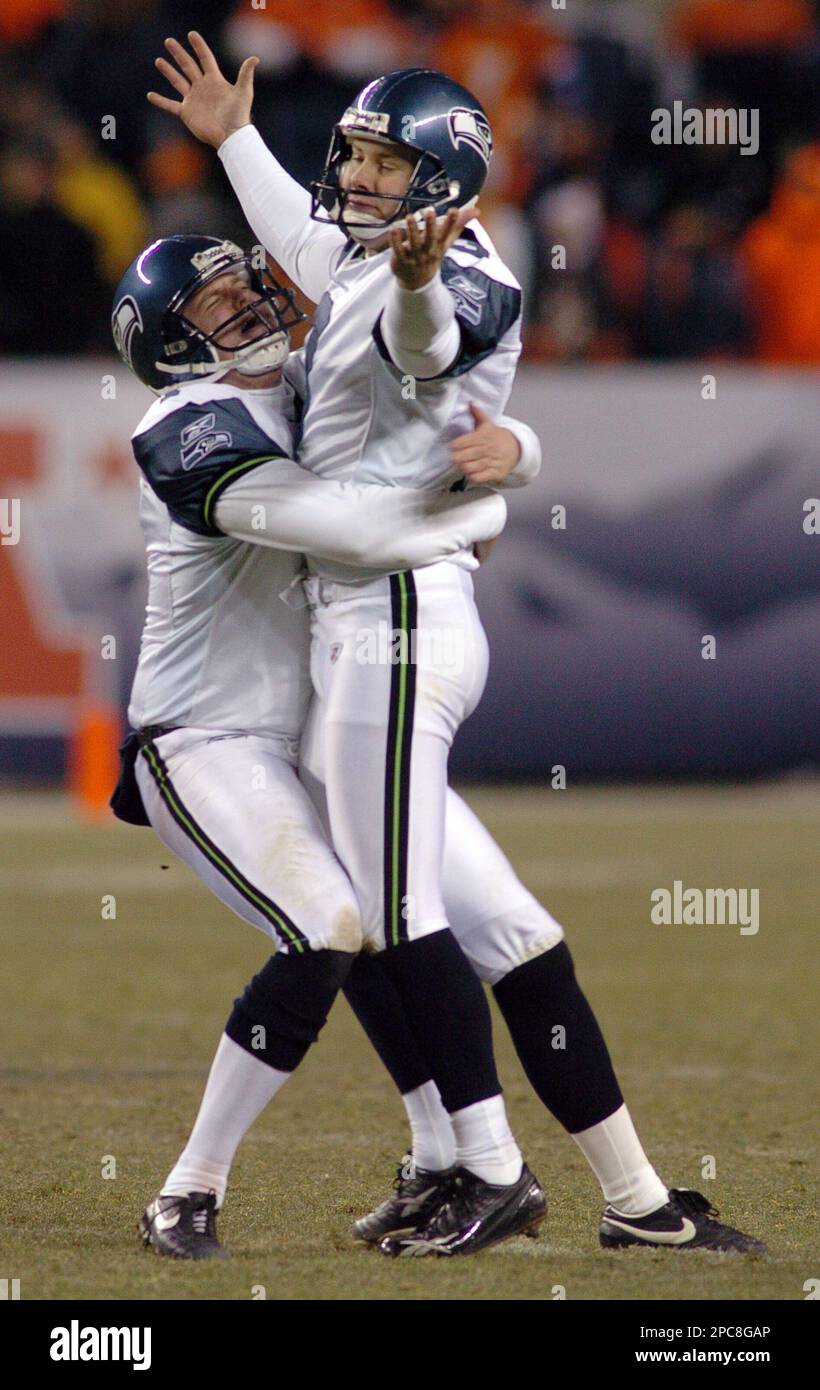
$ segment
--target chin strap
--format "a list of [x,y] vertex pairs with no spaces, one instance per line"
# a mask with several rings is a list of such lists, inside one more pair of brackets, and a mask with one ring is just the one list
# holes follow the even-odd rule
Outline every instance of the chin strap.
[[173,378],[189,380],[193,377],[200,377],[217,382],[234,369],[244,376],[255,377],[277,369],[285,364],[290,353],[290,344],[288,334],[281,332],[257,343],[252,343],[234,353],[230,358],[214,358],[213,363],[198,363],[176,366],[159,362],[155,364],[158,371],[162,372]]
[[[356,241],[365,244],[381,236],[394,227],[404,231],[410,219],[413,219],[419,228],[423,228],[426,209],[422,208],[408,214],[403,218],[393,221],[386,221],[379,219],[368,213],[358,213],[356,224],[348,224],[342,211],[339,220],[339,224],[347,234]],[[474,206],[478,200],[477,196],[462,206],[467,207]],[[438,214],[436,219],[439,226],[446,214]]]

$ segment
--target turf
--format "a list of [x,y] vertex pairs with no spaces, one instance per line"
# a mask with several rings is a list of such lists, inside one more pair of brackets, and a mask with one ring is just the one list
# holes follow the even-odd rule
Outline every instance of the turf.
[[[509,1109],[527,1159],[547,1187],[551,1214],[539,1240],[521,1239],[469,1260],[393,1262],[350,1241],[350,1221],[385,1193],[406,1139],[401,1106],[345,1003],[337,1004],[320,1044],[248,1136],[240,1151],[220,1231],[233,1259],[200,1267],[167,1262],[138,1247],[134,1222],[184,1142],[229,1003],[267,954],[263,937],[231,917],[147,830],[80,824],[57,795],[7,795],[0,799],[3,864],[2,1105],[0,1273],[20,1280],[22,1299],[251,1299],[409,1299],[613,1299],[803,1299],[803,1282],[819,1273],[808,1116],[816,1107],[816,978],[813,974],[814,899],[810,872],[820,836],[820,788],[798,781],[750,788],[482,789],[467,793],[531,887],[565,924],[580,976],[603,1025],[625,1093],[648,1152],[669,1183],[704,1189],[728,1220],[767,1238],[772,1253],[765,1259],[644,1251],[607,1255],[596,1245],[600,1194],[580,1154],[530,1092],[498,1017],[495,1034]],[[679,878],[688,886],[746,886],[760,889],[760,931],[750,937],[729,926],[652,926],[649,894]],[[116,897],[116,920],[100,915],[106,894]],[[716,1161],[715,1179],[701,1176],[707,1154]],[[116,1177],[102,1177],[107,1155],[116,1159]]]

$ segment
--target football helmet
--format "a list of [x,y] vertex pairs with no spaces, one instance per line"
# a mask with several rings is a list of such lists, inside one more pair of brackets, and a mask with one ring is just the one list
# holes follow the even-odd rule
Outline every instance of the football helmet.
[[[282,366],[289,355],[289,330],[305,319],[294,303],[293,292],[280,285],[267,269],[257,270],[248,255],[235,243],[201,235],[175,235],[152,242],[128,267],[116,288],[111,322],[114,341],[120,355],[141,381],[157,393],[186,381],[201,379],[218,380],[232,369],[252,378]],[[200,289],[229,270],[240,270],[258,297],[231,315],[208,334],[196,326],[184,312],[185,305]],[[229,349],[220,347],[225,333],[239,325],[246,326],[248,341]]]
[[[403,218],[432,206],[440,216],[452,207],[462,207],[475,202],[485,181],[492,151],[492,133],[485,110],[471,92],[442,73],[430,69],[414,68],[394,71],[367,84],[334,128],[322,176],[311,184],[311,216],[318,221],[335,222],[357,240],[369,241]],[[416,163],[404,195],[377,195],[396,203],[395,212],[384,221],[361,211],[346,210],[348,192],[340,187],[341,170],[350,153],[350,141],[357,137],[398,145]]]

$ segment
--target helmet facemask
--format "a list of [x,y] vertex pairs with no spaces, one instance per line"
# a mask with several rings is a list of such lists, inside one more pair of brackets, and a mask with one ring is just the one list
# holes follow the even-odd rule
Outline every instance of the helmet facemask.
[[[233,370],[250,379],[267,374],[284,365],[290,352],[289,330],[306,319],[295,303],[293,292],[280,285],[265,267],[262,271],[256,270],[249,257],[236,248],[235,254],[228,251],[212,260],[207,270],[181,289],[170,303],[163,322],[166,361],[158,361],[155,366],[173,381],[200,377],[216,381]],[[231,314],[208,334],[184,313],[184,307],[196,293],[229,270],[242,270],[258,297]],[[237,347],[223,345],[220,340],[245,320],[250,333],[260,324],[266,331]]]
[[[322,177],[311,184],[311,217],[317,221],[337,224],[355,240],[365,243],[380,237],[393,226],[402,226],[409,216],[422,213],[426,208],[433,207],[439,217],[457,202],[460,190],[458,183],[449,181],[441,161],[435,156],[408,143],[375,136],[370,129],[357,127],[354,122],[342,120],[334,129]],[[351,140],[357,136],[389,145],[402,151],[416,161],[404,194],[373,194],[379,201],[397,204],[395,212],[386,220],[360,211],[347,210],[348,199],[357,190],[341,188],[341,169],[351,153]]]

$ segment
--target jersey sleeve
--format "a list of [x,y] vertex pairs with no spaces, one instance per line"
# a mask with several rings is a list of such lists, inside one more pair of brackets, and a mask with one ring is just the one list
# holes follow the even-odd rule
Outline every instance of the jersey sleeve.
[[[459,347],[447,367],[434,373],[424,373],[424,379],[433,380],[456,377],[465,373],[489,356],[498,346],[505,334],[520,316],[522,300],[520,289],[495,278],[482,269],[480,262],[464,264],[448,256],[444,258],[440,271],[441,282],[451,297],[459,336]],[[373,327],[373,337],[379,352],[384,360],[402,369],[385,340],[382,312]]]
[[304,553],[381,573],[418,568],[445,560],[501,533],[506,519],[506,505],[502,497],[487,488],[478,488],[460,495],[319,478],[292,461],[280,459],[233,481],[226,487],[217,504],[218,522],[224,533],[254,544]]
[[255,127],[248,125],[231,134],[219,148],[218,153],[248,222],[261,243],[296,285],[315,303],[319,303],[348,239],[338,226],[311,221],[311,197],[307,190],[291,177],[267,147]]
[[540,442],[537,436],[530,426],[514,417],[502,415],[495,420],[495,424],[508,430],[515,436],[519,444],[520,456],[514,467],[504,480],[494,486],[504,489],[516,488],[526,486],[537,478],[541,470],[542,456]]
[[263,432],[241,401],[228,399],[200,404],[187,403],[132,439],[132,447],[137,462],[148,483],[178,524],[199,535],[217,537],[226,534],[215,522],[215,505],[222,493],[234,481],[275,458],[288,457],[288,451]]
[[456,316],[461,335],[460,350],[454,362],[442,375],[446,377],[457,377],[468,371],[489,356],[497,347],[504,336],[520,316],[522,300],[520,289],[495,279],[483,271],[479,264],[467,266],[458,264],[455,260],[445,256],[441,269],[442,280],[454,299]]

